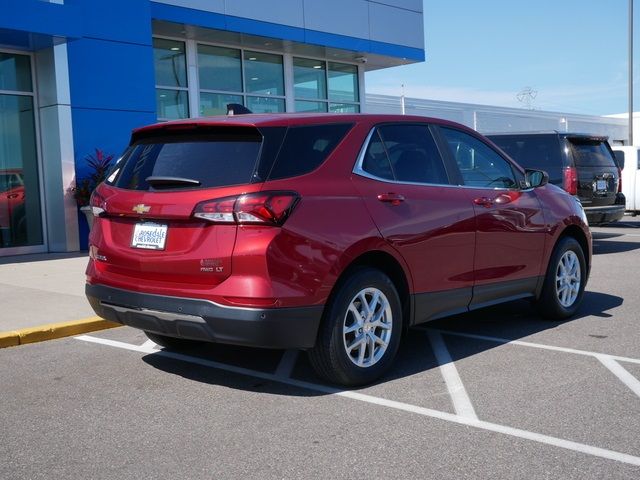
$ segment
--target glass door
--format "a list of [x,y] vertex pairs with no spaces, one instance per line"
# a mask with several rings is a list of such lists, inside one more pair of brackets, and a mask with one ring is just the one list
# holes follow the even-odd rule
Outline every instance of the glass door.
[[[37,156],[34,102],[31,68],[31,57],[24,55],[0,52],[0,255],[14,253],[14,247],[22,247],[43,245],[43,236],[39,173]],[[16,253],[22,253],[19,249]]]

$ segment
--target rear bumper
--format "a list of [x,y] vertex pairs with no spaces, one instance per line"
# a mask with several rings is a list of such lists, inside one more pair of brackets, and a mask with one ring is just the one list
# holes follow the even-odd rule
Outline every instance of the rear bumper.
[[613,222],[620,220],[624,216],[625,210],[625,205],[610,205],[612,206],[598,207],[586,207],[584,208],[588,221],[589,225],[594,225]]
[[323,309],[322,306],[270,309],[227,307],[205,300],[155,295],[136,292],[99,285],[86,284],[85,291],[88,300],[97,315],[109,320],[143,330],[173,337],[239,345],[272,348],[310,348],[314,345]]

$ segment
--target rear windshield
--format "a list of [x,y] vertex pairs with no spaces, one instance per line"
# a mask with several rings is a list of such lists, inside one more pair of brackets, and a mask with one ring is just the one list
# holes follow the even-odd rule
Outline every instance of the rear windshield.
[[[121,188],[135,190],[190,188],[207,188],[238,185],[299,176],[313,171],[323,163],[350,129],[353,124],[331,124],[294,127],[239,128],[225,127],[197,135],[188,133],[157,136],[142,139],[130,146],[108,177],[107,182]],[[172,183],[167,181],[158,183],[158,178],[183,180]],[[152,187],[147,180],[151,177],[157,177]]]
[[554,169],[562,168],[563,164],[557,135],[498,135],[494,136],[488,135],[491,140],[520,165],[525,168],[543,170],[548,172]]
[[615,167],[616,165],[613,156],[605,143],[598,140],[585,140],[569,139],[573,153],[576,167]]
[[[147,181],[148,177],[169,177],[199,181],[198,189],[250,183],[255,172],[263,137],[255,129],[245,132],[236,130],[218,134],[167,136],[144,139],[128,148],[119,164],[109,178],[116,187],[134,190],[147,190],[151,187]],[[180,183],[165,186],[171,188],[180,188]]]

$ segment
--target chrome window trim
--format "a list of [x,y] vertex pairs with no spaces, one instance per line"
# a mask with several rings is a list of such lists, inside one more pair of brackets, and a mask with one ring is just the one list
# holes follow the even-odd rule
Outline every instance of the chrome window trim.
[[503,188],[497,187],[493,188],[464,185],[457,185],[451,184],[411,182],[392,180],[376,176],[368,172],[363,169],[363,164],[367,149],[372,138],[378,127],[376,124],[369,132],[361,148],[352,172],[354,174],[366,178],[389,184],[403,185],[429,186],[451,188],[459,188],[477,190],[511,191],[528,191],[533,189],[524,190],[516,188]]

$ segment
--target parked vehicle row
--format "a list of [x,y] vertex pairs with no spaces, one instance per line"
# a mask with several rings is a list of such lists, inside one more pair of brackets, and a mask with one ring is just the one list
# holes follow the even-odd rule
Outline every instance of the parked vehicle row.
[[624,166],[622,173],[622,190],[626,199],[626,210],[636,216],[640,211],[640,147],[634,146],[614,146],[613,150],[619,160],[619,164]]
[[559,186],[579,199],[586,213],[590,226],[619,221],[625,214],[625,199],[621,171],[606,137],[590,135],[558,132],[528,132],[521,133],[491,134],[487,136],[507,154],[525,168],[541,169],[547,172],[551,183]]
[[[577,312],[591,266],[591,237],[583,208],[574,196],[549,183],[546,172],[525,170],[478,133],[454,122],[413,116],[288,114],[215,117],[157,124],[134,131],[129,148],[106,181],[94,193],[91,203],[96,219],[91,235],[86,294],[97,315],[143,330],[157,343],[173,349],[195,341],[306,350],[319,376],[344,385],[358,385],[374,381],[392,365],[403,329],[426,321],[519,298],[531,298],[545,318],[564,319]],[[607,170],[594,202],[617,191],[617,173]]]

